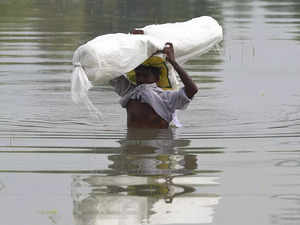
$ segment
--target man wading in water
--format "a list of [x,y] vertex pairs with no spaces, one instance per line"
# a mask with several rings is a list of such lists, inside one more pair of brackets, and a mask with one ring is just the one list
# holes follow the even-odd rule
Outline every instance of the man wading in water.
[[197,93],[198,89],[196,85],[180,65],[176,62],[172,43],[166,43],[164,49],[159,52],[166,54],[166,59],[173,67],[175,69],[184,85],[179,91],[166,91],[158,87],[156,83],[160,78],[160,69],[156,67],[143,65],[143,64],[134,69],[136,76],[136,85],[133,84],[123,75],[111,81],[110,83],[114,88],[117,94],[122,97],[120,101],[121,106],[127,110],[127,124],[128,128],[168,128],[171,121],[172,121],[175,110],[180,109],[185,109],[195,94]]

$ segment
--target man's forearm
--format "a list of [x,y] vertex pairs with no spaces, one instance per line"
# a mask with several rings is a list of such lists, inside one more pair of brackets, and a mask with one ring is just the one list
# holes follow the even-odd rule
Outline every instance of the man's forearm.
[[185,90],[187,97],[191,98],[190,99],[197,93],[198,89],[198,88],[191,78],[189,76],[181,66],[174,60],[170,61],[169,61],[175,70],[178,74],[180,78],[184,85]]

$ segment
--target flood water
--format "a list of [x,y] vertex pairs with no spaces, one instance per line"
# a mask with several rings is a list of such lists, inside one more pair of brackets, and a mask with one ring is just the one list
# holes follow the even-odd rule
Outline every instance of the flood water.
[[[45,225],[49,224],[70,225],[128,225],[165,224],[272,225],[300,225],[300,62],[300,0],[200,0],[150,0],[146,1],[126,0],[1,0],[0,6],[0,225]],[[88,113],[87,109],[72,102],[70,96],[71,55],[79,45],[99,35],[118,32],[128,32],[133,28],[155,23],[182,21],[202,15],[213,16],[224,28],[224,40],[218,48],[189,62],[185,68],[196,82],[200,89],[187,110],[179,112],[179,117],[184,127],[167,130],[126,130],[126,112],[118,105],[118,97],[107,86],[97,86],[90,91],[90,98],[104,115],[103,121],[99,121]]]

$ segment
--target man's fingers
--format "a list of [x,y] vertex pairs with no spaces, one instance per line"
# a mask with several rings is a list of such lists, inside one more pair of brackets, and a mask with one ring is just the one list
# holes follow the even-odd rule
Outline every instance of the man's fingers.
[[134,34],[144,34],[144,31],[142,30],[134,29],[129,33]]

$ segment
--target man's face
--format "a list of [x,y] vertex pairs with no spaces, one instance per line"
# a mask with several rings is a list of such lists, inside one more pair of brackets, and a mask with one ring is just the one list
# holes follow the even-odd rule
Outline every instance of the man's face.
[[135,69],[136,76],[136,80],[137,84],[142,84],[144,83],[149,84],[157,82],[159,79],[159,77],[152,72],[149,68],[143,67],[139,67]]

